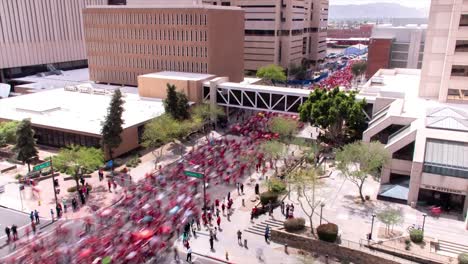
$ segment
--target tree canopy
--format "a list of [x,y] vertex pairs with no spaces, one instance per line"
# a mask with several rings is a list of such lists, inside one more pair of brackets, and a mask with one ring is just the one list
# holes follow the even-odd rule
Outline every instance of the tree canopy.
[[386,232],[389,233],[391,226],[393,230],[393,226],[402,223],[404,218],[403,213],[401,209],[400,209],[387,208],[377,213],[376,215],[379,220],[386,225]]
[[104,157],[102,149],[72,145],[68,147],[60,149],[58,154],[52,158],[54,168],[56,168],[61,171],[65,171],[69,175],[74,175],[78,167],[81,167],[84,171],[89,173],[94,171],[104,164]]
[[32,125],[30,119],[23,119],[19,124],[17,128],[16,135],[16,144],[14,150],[17,154],[17,159],[28,164],[28,170],[30,170],[30,159],[34,158],[38,156],[38,152],[36,144],[36,140],[34,138],[34,130],[32,129]]
[[369,175],[377,179],[380,178],[380,170],[390,159],[390,155],[383,144],[376,142],[367,143],[359,141],[343,146],[343,148],[337,151],[336,156],[337,168],[346,178],[357,186],[359,190],[359,194],[362,201],[365,202],[365,200],[362,191],[364,184]]
[[366,72],[367,68],[367,62],[365,61],[355,62],[351,67],[351,71],[355,77],[361,76]]
[[14,121],[9,121],[7,122],[1,122],[0,125],[0,146],[7,144],[15,144],[16,140],[16,134],[19,123],[20,122]]
[[356,135],[363,131],[365,124],[365,120],[364,107],[366,104],[365,100],[359,101],[356,100],[354,92],[347,93],[335,88],[335,89],[328,91],[324,89],[316,89],[312,92],[307,100],[299,108],[301,122],[309,122],[314,126],[318,126],[325,131],[325,136],[329,139],[334,142],[341,140],[347,132],[352,135]]
[[290,76],[294,76],[294,78],[298,80],[302,80],[306,79],[307,75],[307,69],[306,65],[302,64],[298,64],[300,65],[291,65],[289,68],[289,74]]
[[284,72],[284,69],[280,66],[272,64],[258,68],[256,76],[259,78],[261,78],[264,80],[272,82],[272,83],[277,82],[283,82],[287,80],[287,78]]
[[216,121],[216,119],[225,115],[224,110],[220,107],[216,105],[216,106],[212,107],[210,104],[206,103],[202,103],[197,105],[193,107],[191,111],[193,120],[201,121],[201,123],[205,123],[211,121],[209,120],[215,119],[212,121]]
[[176,86],[171,84],[167,83],[167,95],[165,100],[163,101],[164,103],[165,112],[172,116],[174,119],[181,120],[187,119],[190,115],[189,114],[189,107],[188,100],[185,94],[181,93],[176,90]]
[[298,128],[298,121],[290,118],[287,118],[279,116],[277,117],[272,118],[268,125],[269,129],[272,133],[276,133],[280,136],[283,141],[289,141],[296,132],[297,132]]
[[124,103],[121,92],[118,88],[114,93],[107,111],[107,115],[104,122],[103,122],[101,131],[102,135],[102,143],[103,147],[108,149],[109,156],[112,160],[113,156],[113,149],[117,148],[122,142],[121,134],[123,130],[123,124],[124,122],[122,116],[124,109],[123,107]]
[[274,163],[275,169],[277,172],[278,167],[277,166],[277,161],[282,157],[286,150],[285,145],[282,143],[278,141],[272,140],[268,141],[264,141],[260,146],[261,151],[264,153],[267,158],[275,161]]

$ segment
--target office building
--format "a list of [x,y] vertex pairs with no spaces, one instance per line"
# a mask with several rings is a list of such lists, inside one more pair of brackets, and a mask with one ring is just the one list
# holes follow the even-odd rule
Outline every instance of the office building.
[[292,65],[300,65],[301,63],[314,64],[324,59],[326,55],[326,44],[328,17],[328,0],[307,0],[303,1],[295,0],[265,0],[261,1],[251,0],[202,0],[206,4],[213,4],[227,6],[240,6],[245,12],[245,26],[244,53],[245,69],[255,71],[260,67],[270,64],[276,64],[288,69]]
[[33,0],[0,0],[0,83],[5,82],[11,78],[34,74],[38,72],[56,69],[68,69],[86,66],[86,53],[83,39],[82,20],[82,9],[89,5],[106,5],[108,0]]
[[379,69],[384,68],[390,69],[395,68],[406,68],[421,69],[423,56],[427,25],[410,25],[395,27],[388,24],[381,25],[377,25],[373,28],[371,38],[369,44],[368,65],[366,75],[368,79],[375,74]]
[[89,7],[84,10],[84,29],[90,75],[91,80],[98,82],[118,84],[137,85],[137,76],[164,70],[210,74],[229,77],[233,81],[242,81],[244,72],[243,49],[244,18],[243,11],[236,7],[224,7],[195,5],[189,6],[151,5],[129,5],[123,6]]
[[[57,89],[2,99],[0,105],[0,121],[15,120],[19,121],[30,117],[38,144],[60,148],[73,145],[101,148],[101,130],[112,95],[113,91],[95,88],[90,84],[79,84]],[[164,108],[162,100],[140,98],[137,94],[129,93],[123,93],[124,104],[123,121],[122,143],[115,149],[114,155],[119,156],[140,146],[144,125],[154,118],[164,113]]]
[[363,135],[363,141],[379,140],[392,155],[390,163],[382,169],[381,186],[378,197],[391,200],[405,202],[413,206],[441,206],[443,211],[450,210],[451,214],[459,212],[460,218],[465,218],[468,210],[468,103],[467,99],[468,85],[468,51],[466,43],[468,36],[468,5],[466,1],[458,0],[454,1],[432,1],[426,37],[422,69],[380,69],[361,90],[359,95],[373,105],[373,116],[368,128]]

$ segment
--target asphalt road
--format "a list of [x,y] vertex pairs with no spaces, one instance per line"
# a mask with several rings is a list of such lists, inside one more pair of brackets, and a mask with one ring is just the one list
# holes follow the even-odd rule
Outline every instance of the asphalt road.
[[[26,227],[30,227],[31,220],[30,219],[29,214],[0,206],[0,257],[6,256],[8,254],[12,252],[10,247],[8,246],[6,233],[5,232],[5,227],[9,226],[10,228],[14,223],[18,228],[18,233],[20,240],[24,235]],[[47,219],[41,218],[41,223],[37,227],[37,232],[39,233],[47,231],[51,228],[51,221]]]

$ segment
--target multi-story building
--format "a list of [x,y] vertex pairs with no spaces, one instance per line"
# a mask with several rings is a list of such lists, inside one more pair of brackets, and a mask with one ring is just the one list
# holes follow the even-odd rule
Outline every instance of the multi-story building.
[[0,82],[4,82],[9,78],[33,74],[39,71],[48,71],[47,64],[54,64],[55,66],[49,65],[49,69],[58,68],[72,68],[86,66],[86,53],[83,39],[82,18],[82,9],[89,5],[106,5],[108,0],[52,0],[14,0],[0,0]]
[[373,30],[374,24],[362,24],[357,27],[345,28],[328,28],[327,33],[327,37],[330,38],[342,39],[355,38],[370,38]]
[[227,76],[233,81],[242,81],[244,70],[243,52],[244,16],[243,11],[237,7],[224,7],[192,5],[186,7],[166,5],[136,5],[96,7],[88,7],[83,11],[85,36],[90,74],[90,79],[97,82],[132,85],[137,85],[137,76],[160,71],[173,71],[214,74],[220,76]]
[[260,67],[270,64],[276,64],[288,69],[292,65],[299,65],[305,62],[309,64],[314,64],[319,61],[323,60],[326,55],[326,45],[328,14],[328,0],[264,0],[260,1],[254,0],[203,0],[203,3],[210,4],[228,6],[237,6],[242,8],[245,12],[245,26],[244,53],[245,69],[255,71]]
[[421,69],[423,57],[427,25],[408,25],[399,27],[395,27],[388,24],[381,25],[378,25],[373,28],[372,35],[369,44],[368,64],[366,76],[368,78],[374,75],[380,68],[406,68]]
[[382,169],[380,198],[402,201],[415,206],[441,206],[443,211],[450,210],[465,218],[468,210],[468,54],[467,44],[468,36],[468,1],[456,0],[454,1],[432,1],[426,37],[422,70],[408,69],[379,70],[361,90],[360,95],[373,105],[373,117],[363,136],[364,141],[379,140],[392,155],[390,162]]

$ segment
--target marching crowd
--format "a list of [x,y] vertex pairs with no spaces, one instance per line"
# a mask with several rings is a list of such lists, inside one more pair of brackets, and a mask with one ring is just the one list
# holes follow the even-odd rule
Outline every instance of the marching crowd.
[[[249,126],[249,130],[243,132],[241,137],[224,136],[220,138],[208,137],[207,143],[197,146],[177,162],[166,166],[159,166],[157,170],[146,174],[144,179],[136,183],[125,186],[123,199],[114,205],[82,220],[83,228],[77,234],[70,225],[59,225],[51,237],[39,237],[9,259],[6,263],[111,263],[142,263],[147,260],[167,257],[173,250],[172,245],[181,234],[187,249],[188,257],[192,255],[188,239],[191,233],[196,237],[195,224],[199,228],[201,223],[209,228],[211,248],[221,227],[220,211],[228,217],[232,213],[233,201],[229,194],[225,197],[210,197],[210,193],[206,195],[206,208],[198,190],[201,181],[197,179],[189,180],[183,171],[196,171],[204,174],[206,184],[213,186],[222,184],[236,186],[239,192],[243,192],[244,186],[240,184],[242,178],[250,174],[256,169],[266,170],[265,160],[259,150],[259,133],[267,133],[268,120],[274,115],[261,113],[238,125],[242,128]],[[258,125],[254,127],[248,124],[253,118]]]

